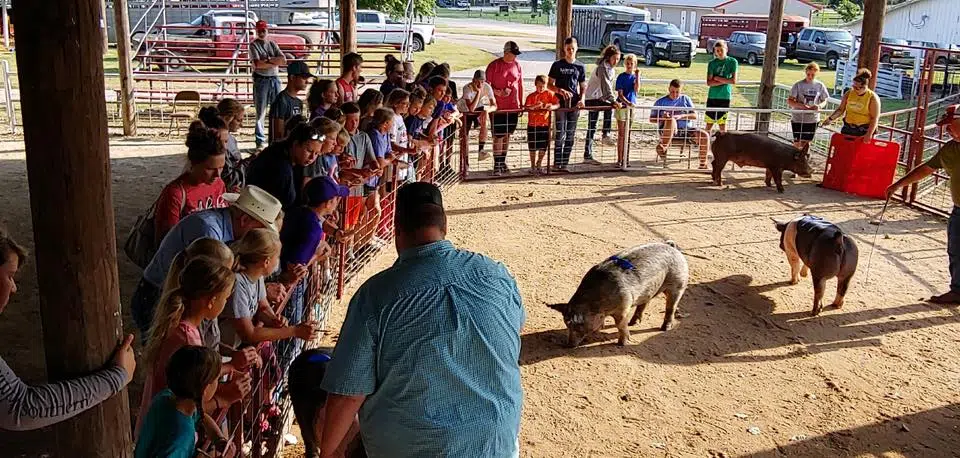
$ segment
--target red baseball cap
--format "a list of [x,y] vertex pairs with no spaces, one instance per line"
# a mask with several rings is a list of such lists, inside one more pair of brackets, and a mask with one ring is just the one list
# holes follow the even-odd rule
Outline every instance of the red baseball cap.
[[943,126],[951,123],[956,119],[960,118],[957,114],[958,109],[960,109],[960,104],[957,104],[946,107],[944,114],[941,118],[937,123],[938,126]]
[[263,30],[267,30],[268,26],[267,22],[263,20],[259,20],[258,22],[257,20],[255,27],[257,31]]

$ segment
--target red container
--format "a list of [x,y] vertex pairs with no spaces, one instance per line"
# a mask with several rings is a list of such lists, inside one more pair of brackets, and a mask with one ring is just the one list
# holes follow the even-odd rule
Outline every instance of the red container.
[[832,136],[823,183],[823,187],[861,196],[875,198],[886,198],[885,190],[892,182],[895,174],[900,153],[900,144],[876,139],[864,144],[856,138],[837,133]]

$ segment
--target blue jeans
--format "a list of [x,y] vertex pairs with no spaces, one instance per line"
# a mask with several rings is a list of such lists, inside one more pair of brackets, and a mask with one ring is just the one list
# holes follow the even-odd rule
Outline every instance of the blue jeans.
[[268,114],[270,106],[276,98],[281,89],[281,83],[278,77],[265,77],[254,75],[253,94],[256,112],[255,133],[255,141],[258,146],[266,142],[267,138],[264,124],[265,118]]
[[[594,138],[597,122],[601,111],[588,111],[588,121],[587,132],[585,142],[584,159],[592,159],[592,145]],[[612,121],[611,117],[612,109],[602,111],[603,115],[602,135],[605,137],[609,136],[612,126]],[[586,100],[585,105],[589,107],[610,106],[608,104],[598,100]]]
[[949,269],[951,278],[950,291],[960,293],[960,206],[954,206],[948,224],[948,236],[947,247],[949,262]]
[[579,117],[579,111],[567,111],[559,110],[555,112],[555,156],[554,165],[559,168],[565,168],[569,165],[569,160],[574,142],[577,124]]

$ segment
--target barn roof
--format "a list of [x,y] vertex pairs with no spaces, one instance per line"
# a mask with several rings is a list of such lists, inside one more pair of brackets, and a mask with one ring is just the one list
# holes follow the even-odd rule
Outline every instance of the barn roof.
[[[823,10],[824,6],[813,3],[807,0],[797,0],[797,1],[817,10]],[[729,5],[740,0],[726,0],[728,1],[723,1],[715,6],[715,8],[720,8]]]

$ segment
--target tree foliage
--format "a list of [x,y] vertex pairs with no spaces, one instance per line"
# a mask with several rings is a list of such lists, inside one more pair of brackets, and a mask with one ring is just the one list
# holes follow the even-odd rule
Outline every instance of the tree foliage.
[[[358,9],[371,9],[381,11],[395,18],[401,18],[405,16],[408,4],[408,0],[357,0]],[[435,0],[414,0],[415,13],[426,15],[432,13],[435,5]]]
[[862,11],[861,7],[849,0],[837,0],[835,5],[833,7],[835,11],[839,14],[844,21],[851,21],[859,17]]

